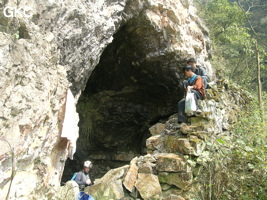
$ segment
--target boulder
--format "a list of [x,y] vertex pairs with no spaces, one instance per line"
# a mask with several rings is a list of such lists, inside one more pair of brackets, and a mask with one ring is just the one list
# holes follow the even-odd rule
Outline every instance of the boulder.
[[137,159],[137,157],[135,158],[131,161],[130,166],[127,172],[125,178],[124,176],[123,184],[128,191],[133,192],[136,180],[137,180],[138,168],[136,164],[137,162],[138,157]]
[[176,173],[164,172],[160,172],[158,175],[160,183],[166,183],[170,185],[173,185],[181,189],[185,190],[189,190],[191,187],[191,185],[193,180],[193,176],[192,172],[182,173]]
[[120,199],[124,197],[123,183],[122,182],[125,175],[125,174],[129,168],[129,165],[127,165],[122,167],[110,170],[109,172],[105,174],[105,176],[100,179],[96,180],[94,185],[91,186],[86,188],[85,191],[87,193],[94,197],[96,199],[106,200],[115,199]]
[[171,153],[158,153],[160,154],[156,154],[157,158],[156,166],[156,170],[160,172],[181,172],[179,173],[190,171],[190,168],[187,163],[186,159],[182,156]]
[[161,132],[165,129],[165,125],[162,123],[158,123],[149,128],[149,130],[152,136],[159,135],[160,135]]
[[178,136],[165,136],[163,141],[165,150],[169,153],[174,153],[186,155],[190,155],[199,156],[201,153],[205,148],[205,143],[201,138],[200,140],[197,136],[191,135],[187,136],[189,137],[183,138],[185,137],[182,138]]
[[138,173],[151,173],[153,174],[154,169],[156,160],[155,157],[149,154],[148,154],[144,156],[140,156],[138,159],[137,166],[138,164]]
[[150,174],[138,173],[138,178],[136,183],[136,187],[140,194],[143,199],[161,199],[161,194],[162,192],[158,177],[156,175]]
[[162,141],[163,137],[160,135],[156,135],[154,136],[153,136],[147,139],[146,142],[146,147],[150,150],[163,150],[164,146],[163,145],[163,139]]
[[164,142],[164,146],[167,151],[167,152],[172,153],[178,153],[192,155],[194,154],[194,148],[191,146],[188,138],[182,138],[175,136],[166,136]]
[[78,184],[74,181],[68,181],[64,186],[60,187],[59,191],[55,193],[55,198],[58,199],[70,200],[77,199],[77,197],[80,191]]

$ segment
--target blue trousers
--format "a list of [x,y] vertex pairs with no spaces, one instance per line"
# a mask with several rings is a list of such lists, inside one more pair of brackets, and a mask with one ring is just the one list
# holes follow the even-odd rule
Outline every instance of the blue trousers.
[[94,200],[94,198],[93,197],[89,195],[84,192],[80,192],[78,195],[78,200]]

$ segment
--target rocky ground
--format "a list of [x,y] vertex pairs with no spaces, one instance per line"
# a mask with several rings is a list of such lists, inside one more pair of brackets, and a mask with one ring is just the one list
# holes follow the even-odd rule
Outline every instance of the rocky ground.
[[122,167],[111,170],[100,179],[96,180],[93,186],[86,188],[86,192],[90,194],[97,199],[105,200],[118,199],[124,200],[137,199],[161,199],[168,200],[173,199],[182,200],[201,199],[201,185],[199,180],[209,160],[211,155],[207,153],[208,149],[207,146],[211,143],[216,143],[217,139],[229,134],[232,126],[237,120],[239,108],[248,102],[249,98],[245,92],[233,86],[230,87],[227,82],[218,82],[217,85],[207,90],[207,97],[204,101],[199,101],[200,108],[202,112],[196,113],[189,117],[189,122],[181,127],[177,127],[177,114],[170,116],[168,120],[164,123],[158,123],[151,127],[150,130],[153,136],[146,140],[146,145],[148,150],[146,155],[134,158],[129,164]]

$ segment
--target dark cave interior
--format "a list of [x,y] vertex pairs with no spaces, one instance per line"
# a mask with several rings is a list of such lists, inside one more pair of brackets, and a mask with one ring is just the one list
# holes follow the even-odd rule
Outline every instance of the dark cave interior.
[[[132,21],[120,28],[114,36],[113,42],[107,46],[100,58],[99,64],[95,68],[89,78],[85,89],[80,96],[77,106],[77,111],[80,117],[79,126],[79,138],[77,142],[77,150],[74,156],[74,160],[67,159],[62,179],[62,183],[71,179],[73,173],[82,169],[82,163],[86,160],[90,160],[94,162],[94,167],[90,173],[92,179],[100,178],[110,169],[122,166],[128,164],[131,159],[137,156],[146,154],[146,139],[150,137],[149,127],[160,121],[164,121],[169,116],[177,111],[177,102],[182,98],[183,94],[181,83],[182,78],[180,70],[185,60],[178,61],[176,55],[165,54],[160,51],[161,47],[164,47],[164,42],[160,43],[161,33],[154,32],[149,29],[149,25],[139,26]],[[155,50],[158,51],[155,55]]]

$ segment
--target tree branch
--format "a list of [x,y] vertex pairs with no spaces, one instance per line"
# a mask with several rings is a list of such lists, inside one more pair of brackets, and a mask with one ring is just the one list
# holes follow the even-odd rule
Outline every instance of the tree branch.
[[[267,47],[267,43],[266,45],[265,42],[260,38],[258,34],[254,29],[254,27],[253,27],[251,22],[248,17],[246,12],[240,2],[240,0],[237,0],[239,6],[245,14],[245,17],[250,27],[250,29],[253,33],[258,41],[260,41],[262,45],[265,45],[263,46]],[[247,3],[247,0],[244,1]]]
[[10,199],[9,198],[10,193],[12,184],[13,181],[16,173],[15,168],[15,152],[10,143],[10,142],[3,138],[0,138],[0,140],[6,142],[8,144],[10,151],[12,159],[12,165],[11,172],[10,183],[6,197],[6,200]]

